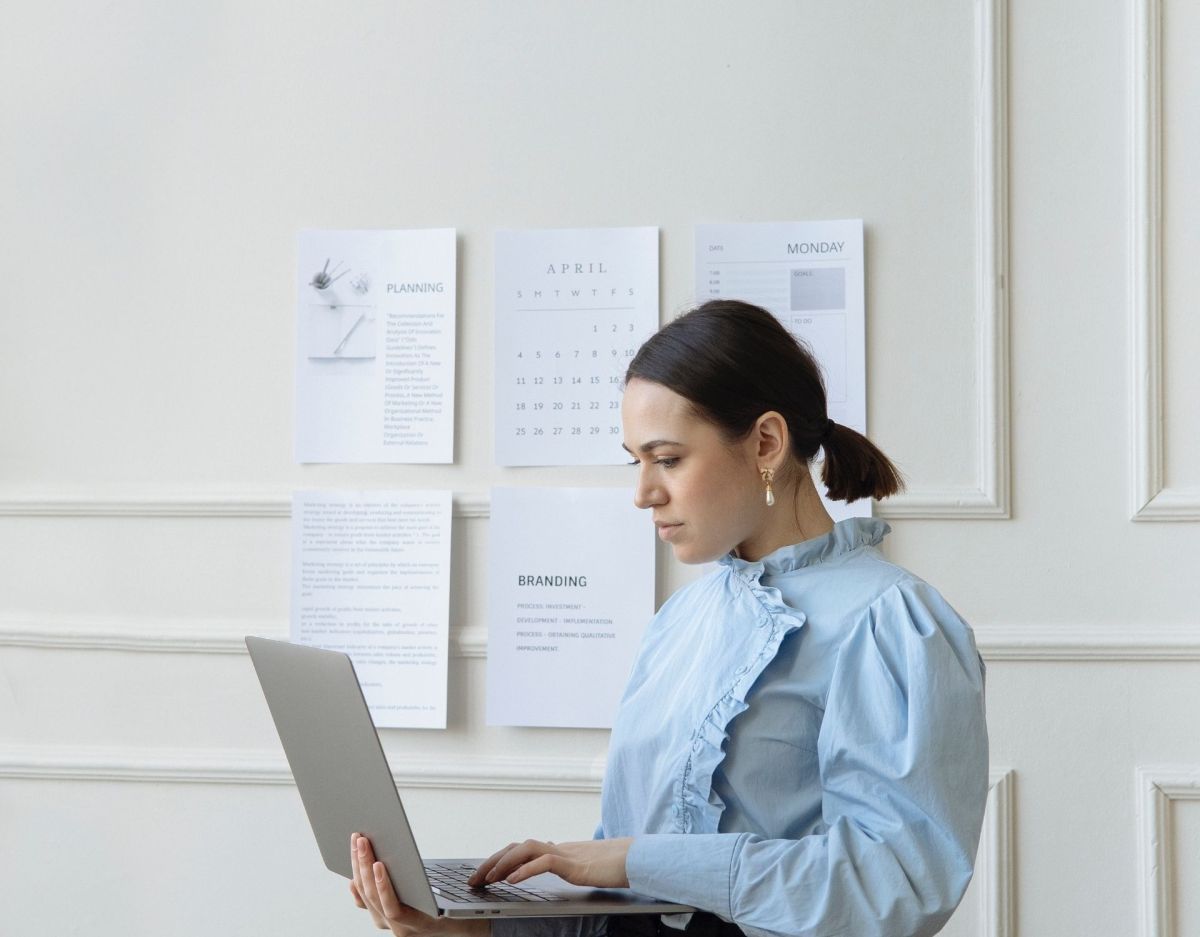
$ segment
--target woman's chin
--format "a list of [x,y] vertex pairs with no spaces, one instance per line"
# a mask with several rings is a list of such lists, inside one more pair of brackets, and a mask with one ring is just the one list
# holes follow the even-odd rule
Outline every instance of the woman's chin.
[[676,561],[688,565],[698,565],[715,561],[724,554],[719,551],[714,553],[703,549],[697,549],[694,545],[686,544],[671,544]]

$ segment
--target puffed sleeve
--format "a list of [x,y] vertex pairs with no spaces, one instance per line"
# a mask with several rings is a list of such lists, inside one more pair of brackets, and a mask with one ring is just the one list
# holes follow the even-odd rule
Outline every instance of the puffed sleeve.
[[836,655],[817,747],[822,787],[822,822],[815,833],[796,839],[773,839],[745,833],[647,835],[636,838],[626,864],[632,887],[665,899],[688,903],[733,921],[750,935],[798,937],[927,935],[937,933],[955,909],[971,878],[987,793],[988,751],[984,706],[984,667],[969,628],[934,589],[919,580],[905,579],[881,595],[852,627]]

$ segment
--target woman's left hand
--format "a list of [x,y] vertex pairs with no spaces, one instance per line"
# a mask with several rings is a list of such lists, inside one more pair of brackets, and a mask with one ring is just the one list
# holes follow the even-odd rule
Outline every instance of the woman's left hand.
[[483,862],[468,881],[473,886],[480,886],[502,880],[515,884],[539,873],[550,872],[575,885],[599,887],[628,887],[626,859],[633,837],[554,844],[533,840],[511,844],[497,852]]
[[351,838],[351,863],[353,870],[350,891],[358,907],[369,911],[376,928],[390,930],[395,937],[489,937],[491,930],[490,921],[475,919],[453,919],[442,916],[432,917],[402,903],[395,892],[383,863],[376,860],[369,839],[355,832]]

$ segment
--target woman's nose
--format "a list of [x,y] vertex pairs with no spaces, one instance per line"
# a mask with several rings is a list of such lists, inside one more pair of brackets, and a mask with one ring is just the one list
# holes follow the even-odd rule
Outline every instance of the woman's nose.
[[656,485],[652,480],[644,475],[640,475],[635,489],[634,500],[636,507],[643,509],[649,508],[664,503],[665,497],[661,487]]

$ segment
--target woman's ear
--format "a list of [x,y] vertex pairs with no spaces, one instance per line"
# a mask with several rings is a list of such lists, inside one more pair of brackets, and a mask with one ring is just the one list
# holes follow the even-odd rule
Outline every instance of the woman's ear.
[[757,419],[752,434],[756,452],[756,459],[760,467],[777,469],[788,453],[790,444],[788,427],[785,419],[776,411],[768,411]]

